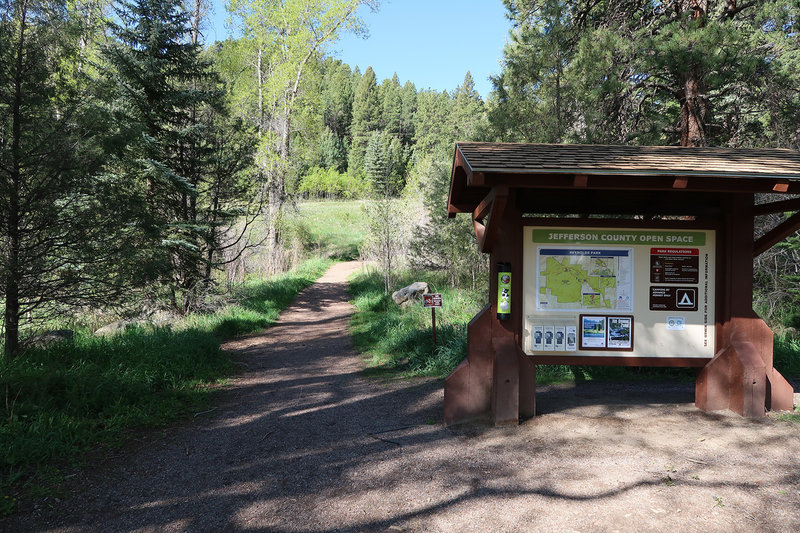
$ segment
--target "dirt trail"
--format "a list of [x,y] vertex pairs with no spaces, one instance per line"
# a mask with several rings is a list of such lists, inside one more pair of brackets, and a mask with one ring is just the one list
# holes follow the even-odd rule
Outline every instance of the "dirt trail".
[[705,414],[692,407],[692,384],[586,384],[575,387],[541,387],[537,397],[540,415],[516,427],[496,429],[477,424],[448,429],[441,426],[442,382],[437,380],[382,382],[361,377],[362,362],[352,349],[346,327],[350,311],[344,280],[358,265],[338,264],[313,286],[303,292],[275,326],[263,334],[242,338],[227,345],[245,370],[217,399],[217,408],[117,456],[115,463],[88,469],[73,484],[80,492],[47,511],[35,511],[0,524],[6,531],[263,531],[286,532],[406,531],[431,532],[562,531],[799,531],[800,523],[800,425],[768,419],[753,422],[728,413]]

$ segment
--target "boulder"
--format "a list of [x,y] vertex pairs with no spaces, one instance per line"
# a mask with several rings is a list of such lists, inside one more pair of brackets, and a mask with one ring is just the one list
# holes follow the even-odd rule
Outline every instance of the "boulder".
[[416,282],[393,293],[392,298],[395,303],[402,306],[405,306],[414,301],[421,300],[423,294],[429,293],[429,289],[427,283],[423,282]]
[[110,337],[124,332],[129,328],[139,325],[136,321],[130,320],[123,319],[112,322],[94,331],[94,335],[104,337]]
[[94,332],[94,336],[109,337],[124,333],[127,329],[138,328],[150,329],[153,328],[170,328],[181,319],[166,310],[149,310],[144,312],[138,317],[117,320],[101,327]]
[[60,330],[52,330],[33,336],[26,340],[26,345],[37,348],[44,348],[56,343],[71,340],[74,338],[75,333],[73,330],[64,329]]
[[147,325],[158,328],[169,328],[179,322],[180,318],[171,312],[164,310],[158,310],[150,314],[147,318]]

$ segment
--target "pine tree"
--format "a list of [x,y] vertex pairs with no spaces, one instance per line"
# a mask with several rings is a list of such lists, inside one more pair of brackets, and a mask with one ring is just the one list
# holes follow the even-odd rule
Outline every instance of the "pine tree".
[[417,99],[417,110],[414,116],[414,151],[419,158],[426,154],[437,152],[441,154],[450,154],[454,140],[452,130],[452,126],[449,121],[453,105],[450,95],[445,91],[441,93],[429,90],[418,92]]
[[354,86],[353,76],[349,66],[340,61],[327,59],[323,65],[324,71],[321,100],[324,125],[338,137],[344,143],[349,136],[353,110]]
[[401,133],[402,115],[402,95],[398,77],[396,72],[391,79],[387,79],[383,81],[379,89],[381,104],[381,114],[380,129],[387,132],[392,135],[399,137]]
[[44,320],[75,305],[102,305],[120,293],[123,268],[119,261],[121,225],[125,220],[125,205],[117,201],[120,184],[100,173],[109,121],[92,90],[96,88],[96,80],[88,79],[88,57],[91,53],[96,20],[76,15],[67,4],[57,0],[21,0],[5,3],[0,16],[0,294],[4,301],[4,354],[10,358],[19,352],[21,330],[32,320]]
[[778,101],[791,93],[792,79],[797,80],[796,69],[786,68],[797,58],[797,14],[800,9],[799,1],[736,2],[711,0],[657,2],[650,0],[619,0],[591,3],[564,0],[538,0],[527,2],[505,0],[514,28],[511,41],[504,50],[504,69],[494,81],[498,105],[492,117],[496,133],[503,138],[534,141],[629,142],[699,146],[710,144],[742,145],[769,142],[769,135],[754,139],[765,131],[758,125],[771,122],[770,128],[788,130],[796,122],[784,114]]
[[[419,151],[411,179],[419,183],[426,215],[422,223],[415,228],[410,248],[415,264],[427,268],[445,271],[449,274],[452,286],[462,283],[468,273],[474,287],[477,278],[486,273],[486,259],[477,247],[472,222],[468,217],[449,219],[445,208],[450,180],[449,169],[453,143],[457,141],[479,140],[487,123],[486,109],[482,99],[475,89],[472,76],[468,71],[462,84],[454,91],[452,101],[445,96],[426,95],[422,97],[418,117],[418,131],[425,131],[428,135],[417,137],[422,146],[428,149]],[[447,125],[436,129],[436,124]]]
[[417,92],[413,83],[408,81],[404,84],[401,93],[400,138],[403,146],[410,148],[414,134],[414,120],[417,109]]
[[400,207],[395,199],[402,185],[398,175],[401,147],[398,139],[385,132],[374,131],[371,135],[364,158],[365,172],[370,182],[370,200],[365,207],[367,218],[368,231],[367,246],[378,259],[384,274],[384,290],[387,295],[392,287],[392,278],[402,241],[402,229]]
[[450,122],[453,130],[452,137],[457,141],[480,140],[477,138],[481,129],[485,129],[485,111],[483,101],[475,89],[474,81],[470,72],[468,71],[461,86],[456,89],[453,95],[453,105]]
[[149,244],[144,265],[146,270],[167,289],[174,311],[185,312],[194,304],[196,293],[207,269],[203,243],[207,242],[208,228],[198,209],[198,194],[209,173],[214,155],[208,128],[214,107],[220,105],[216,77],[207,61],[202,60],[200,43],[193,42],[191,19],[180,0],[125,0],[117,9],[118,23],[111,23],[111,31],[116,39],[107,50],[106,57],[111,67],[110,74],[115,82],[121,121],[128,128],[129,136],[123,163],[125,173],[137,186],[139,193],[140,219]]
[[348,171],[354,175],[360,175],[363,171],[364,155],[372,133],[379,130],[381,117],[381,107],[375,73],[369,66],[358,83],[355,92],[353,106],[353,119],[351,128],[352,138],[352,143],[349,154]]

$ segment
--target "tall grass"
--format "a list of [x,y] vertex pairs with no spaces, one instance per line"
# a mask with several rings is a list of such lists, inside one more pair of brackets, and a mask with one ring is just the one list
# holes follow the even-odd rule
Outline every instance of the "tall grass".
[[784,334],[776,334],[774,337],[774,351],[773,349],[774,361],[773,365],[784,377],[791,378],[800,378],[800,337]]
[[214,314],[192,315],[170,328],[136,328],[110,338],[97,337],[86,331],[79,331],[74,339],[40,349],[27,350],[15,359],[0,361],[0,394],[3,402],[0,411],[0,448],[3,452],[0,468],[0,514],[12,510],[15,493],[42,482],[51,465],[76,459],[80,453],[100,445],[114,445],[123,441],[127,429],[158,426],[206,405],[212,385],[232,374],[233,367],[229,356],[220,349],[220,342],[235,335],[264,329],[276,320],[280,311],[288,306],[298,292],[309,285],[327,269],[331,261],[318,259],[304,263],[300,269],[271,279],[250,281],[234,289],[236,301]]
[[359,258],[361,251],[361,247],[366,235],[366,226],[363,214],[363,201],[352,200],[350,201],[308,201],[298,204],[297,216],[289,220],[289,233],[293,234],[295,239],[303,242],[307,252],[344,260],[350,260]]
[[370,367],[368,374],[385,374],[445,376],[466,356],[466,325],[482,306],[481,296],[473,291],[451,289],[444,282],[446,274],[438,273],[405,272],[396,277],[397,289],[415,281],[426,281],[433,292],[440,292],[443,296],[443,308],[436,311],[436,324],[437,344],[433,346],[431,309],[423,309],[421,302],[402,309],[392,301],[391,296],[383,294],[383,277],[377,271],[357,274],[350,282],[350,289],[357,312],[352,317],[350,325],[355,347],[366,356]]

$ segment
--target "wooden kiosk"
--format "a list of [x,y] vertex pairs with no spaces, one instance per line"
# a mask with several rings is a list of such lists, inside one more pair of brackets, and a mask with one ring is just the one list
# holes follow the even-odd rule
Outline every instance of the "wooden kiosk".
[[491,257],[490,302],[468,325],[468,355],[445,382],[444,416],[446,425],[484,418],[499,424],[517,424],[520,416],[535,416],[536,364],[698,367],[695,404],[704,411],[729,409],[746,417],[762,417],[766,410],[788,410],[793,408],[793,388],[773,367],[772,331],[752,310],[753,258],[800,228],[800,212],[793,215],[754,241],[754,217],[800,210],[800,153],[791,150],[475,143],[456,144],[447,214],[471,213],[480,248]]

